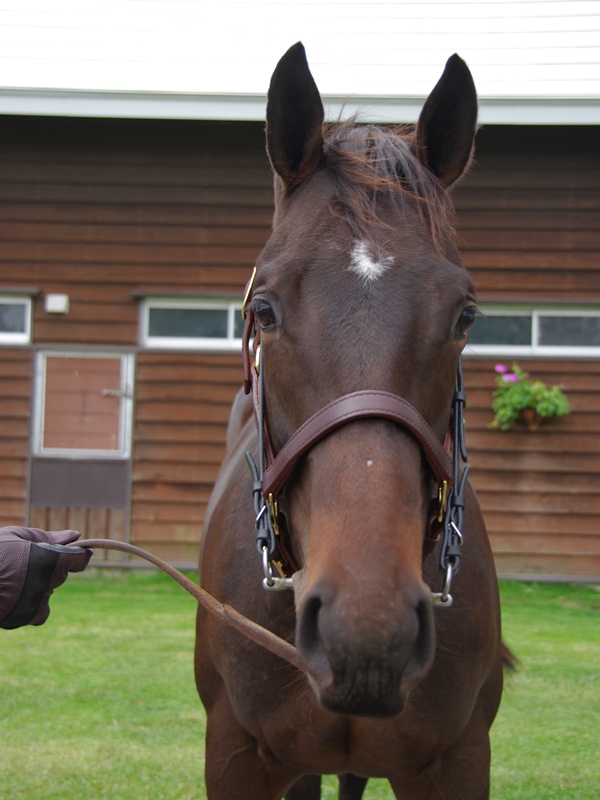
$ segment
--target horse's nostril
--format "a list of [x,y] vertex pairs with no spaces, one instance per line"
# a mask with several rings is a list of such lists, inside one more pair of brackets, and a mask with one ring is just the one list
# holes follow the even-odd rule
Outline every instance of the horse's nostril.
[[298,644],[306,653],[310,653],[314,651],[315,647],[320,646],[318,627],[318,620],[319,612],[322,606],[322,599],[317,595],[305,599],[302,608],[298,633]]
[[409,681],[415,674],[422,676],[430,667],[433,660],[435,645],[435,629],[433,615],[433,606],[428,596],[418,602],[416,606],[416,611],[418,622],[418,630],[412,657],[407,665],[405,672],[405,680]]
[[321,682],[326,683],[331,680],[331,667],[324,649],[319,627],[319,618],[323,605],[323,601],[320,595],[316,593],[306,597],[302,604],[299,616],[297,630],[297,643],[298,649],[307,668],[309,676],[316,678]]

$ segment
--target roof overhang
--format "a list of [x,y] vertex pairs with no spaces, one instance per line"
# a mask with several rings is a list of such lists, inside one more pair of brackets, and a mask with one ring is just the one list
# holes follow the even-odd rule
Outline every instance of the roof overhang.
[[[262,94],[207,94],[175,93],[10,89],[0,89],[0,114],[9,115],[54,116],[104,118],[217,120],[234,121],[263,121],[265,117],[266,96]],[[479,97],[479,120],[481,124],[524,125],[600,125],[600,97],[567,97],[561,98],[539,97]],[[333,120],[359,112],[362,120],[377,122],[416,122],[426,97],[411,96],[349,96],[323,95],[327,118]]]

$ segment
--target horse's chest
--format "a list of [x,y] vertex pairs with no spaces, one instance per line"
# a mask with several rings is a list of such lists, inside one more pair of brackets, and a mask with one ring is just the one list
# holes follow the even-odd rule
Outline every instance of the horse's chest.
[[406,760],[406,770],[410,771],[418,747],[401,719],[389,720],[371,720],[332,714],[322,709],[308,691],[302,698],[282,704],[279,711],[264,717],[255,732],[261,754],[267,762],[272,760],[310,772],[319,772],[326,774],[349,772],[360,774],[385,777],[389,774],[391,765],[403,772],[402,761]]

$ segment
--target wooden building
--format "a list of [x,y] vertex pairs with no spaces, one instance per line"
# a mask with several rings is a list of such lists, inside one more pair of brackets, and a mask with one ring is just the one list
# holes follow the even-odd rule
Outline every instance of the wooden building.
[[[88,535],[127,539],[181,565],[195,563],[204,510],[222,455],[229,405],[241,382],[238,312],[243,287],[269,231],[272,205],[271,180],[260,123],[191,121],[67,119],[5,116],[0,127],[0,312],[16,315],[24,308],[25,331],[5,332],[0,355],[0,492],[4,523],[75,528]],[[483,309],[583,311],[594,319],[600,312],[599,157],[594,127],[489,126],[478,133],[477,165],[455,193],[462,254],[475,280]],[[595,578],[600,574],[600,370],[597,338],[588,351],[518,356],[519,363],[544,380],[565,385],[574,413],[531,433],[522,428],[503,433],[488,430],[495,363],[512,357],[466,355],[468,445],[477,488],[501,573]],[[228,321],[230,328],[194,341],[169,330],[169,309]]]
[[[481,308],[490,314],[531,315],[532,347],[498,345],[490,359],[492,348],[468,348],[465,357],[468,398],[467,427],[473,477],[491,537],[499,572],[506,574],[598,577],[600,573],[600,497],[596,488],[600,467],[600,168],[600,152],[597,147],[598,128],[520,127],[483,129],[478,136],[477,166],[456,192],[461,248],[465,264],[474,278]],[[514,359],[534,377],[564,388],[573,410],[570,416],[546,423],[536,433],[519,426],[503,433],[489,430],[491,395],[495,385],[494,367],[499,361],[510,366]],[[548,320],[554,335],[543,340],[538,320]],[[583,330],[582,336],[572,335],[575,329]]]
[[[195,562],[204,509],[222,454],[229,406],[241,379],[239,342],[217,340],[217,351],[145,346],[146,334],[140,327],[148,302],[165,298],[173,306],[191,299],[211,311],[240,302],[240,292],[271,226],[272,185],[259,124],[74,120],[6,117],[0,130],[1,188],[0,303],[31,302],[30,344],[5,344],[1,351],[0,491],[5,522],[53,528],[73,527],[89,534],[128,539],[174,561],[189,564]],[[47,304],[63,300],[69,307],[55,310]]]
[[[594,580],[600,576],[600,158],[600,72],[595,44],[600,16],[598,4],[583,0],[572,17],[567,4],[495,2],[417,4],[230,2],[83,4],[74,12],[25,1],[0,16],[9,46],[0,61],[0,497],[3,523],[79,529],[86,535],[127,539],[179,564],[195,564],[205,507],[221,459],[230,403],[241,382],[239,311],[242,290],[269,231],[272,207],[271,178],[263,143],[265,89],[276,60],[295,39],[303,39],[330,118],[362,108],[365,120],[413,122],[449,55],[456,50],[469,62],[479,91],[481,123],[475,167],[455,192],[461,248],[486,314],[520,335],[469,347],[464,359],[468,394],[467,435],[473,474],[501,574]],[[533,433],[521,427],[504,433],[489,430],[495,364],[515,361],[545,382],[564,384],[573,412]],[[120,564],[120,554],[95,555]]]

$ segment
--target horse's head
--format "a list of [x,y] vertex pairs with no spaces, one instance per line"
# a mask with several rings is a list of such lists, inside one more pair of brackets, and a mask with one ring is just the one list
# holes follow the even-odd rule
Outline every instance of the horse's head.
[[[271,80],[267,113],[267,147],[275,175],[276,203],[272,235],[258,260],[250,307],[260,330],[267,428],[275,454],[307,419],[336,398],[361,390],[377,390],[401,397],[418,410],[441,445],[447,437],[457,364],[475,313],[474,291],[454,244],[447,189],[462,175],[471,157],[476,120],[476,95],[468,67],[454,55],[425,105],[415,131],[351,124],[324,126],[323,106],[300,43],[281,59]],[[342,425],[315,443],[292,470],[282,502],[288,518],[294,558],[301,568],[294,577],[297,617],[297,647],[321,704],[336,712],[388,716],[400,712],[408,694],[432,665],[434,645],[433,615],[429,590],[422,577],[424,539],[434,487],[431,469],[417,438],[402,425],[375,416]]]

